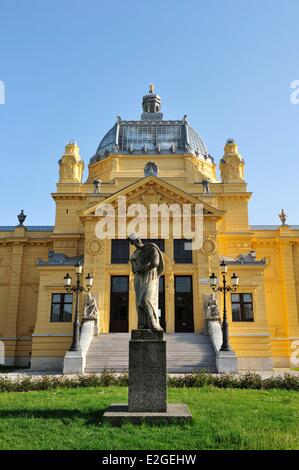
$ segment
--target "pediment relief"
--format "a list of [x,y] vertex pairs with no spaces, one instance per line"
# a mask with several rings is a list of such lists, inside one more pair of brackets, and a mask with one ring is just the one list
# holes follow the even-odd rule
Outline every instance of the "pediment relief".
[[[176,204],[180,205],[187,204],[191,204],[194,208],[196,204],[202,204],[204,214],[208,216],[214,216],[218,218],[224,216],[224,211],[215,208],[191,195],[186,193],[180,189],[175,187],[164,181],[152,176],[150,176],[127,187],[115,193],[100,203],[111,204],[116,211],[119,205],[120,197],[125,197],[126,203],[127,206],[134,203],[139,203],[144,205],[148,210],[151,204],[168,204],[166,205]],[[98,204],[96,204],[79,213],[80,217],[94,216]]]

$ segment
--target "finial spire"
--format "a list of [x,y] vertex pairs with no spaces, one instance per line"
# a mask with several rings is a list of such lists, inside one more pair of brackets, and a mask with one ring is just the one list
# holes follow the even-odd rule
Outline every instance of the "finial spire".
[[142,120],[149,119],[163,120],[163,115],[160,110],[161,110],[161,100],[160,96],[155,93],[155,88],[153,83],[151,83],[149,87],[149,93],[144,96],[143,98],[142,105],[143,110],[142,117],[141,115]]
[[17,215],[18,220],[19,222],[19,226],[23,226],[25,220],[27,216],[24,214],[24,210],[22,209],[20,214]]

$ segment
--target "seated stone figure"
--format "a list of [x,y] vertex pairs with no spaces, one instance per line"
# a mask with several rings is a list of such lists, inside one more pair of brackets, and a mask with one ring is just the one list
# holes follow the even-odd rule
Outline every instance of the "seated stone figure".
[[86,319],[97,319],[99,311],[97,306],[95,298],[93,297],[91,293],[87,293],[85,297],[84,317]]
[[207,320],[220,320],[221,317],[216,297],[214,293],[205,296],[204,308],[205,318]]

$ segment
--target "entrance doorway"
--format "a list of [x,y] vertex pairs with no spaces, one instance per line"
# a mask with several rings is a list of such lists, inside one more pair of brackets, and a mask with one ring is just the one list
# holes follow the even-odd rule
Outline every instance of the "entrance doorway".
[[111,276],[110,304],[110,323],[109,332],[128,332],[128,321],[129,299],[129,280],[128,276]]
[[193,300],[192,281],[192,276],[175,276],[175,332],[194,332]]

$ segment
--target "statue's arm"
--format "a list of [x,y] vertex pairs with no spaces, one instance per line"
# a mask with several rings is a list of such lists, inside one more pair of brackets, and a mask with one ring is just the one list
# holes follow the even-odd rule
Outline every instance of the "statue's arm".
[[153,246],[149,244],[147,248],[146,246],[145,254],[144,252],[145,261],[142,265],[141,270],[144,272],[149,271],[149,270],[159,266],[159,253],[157,249]]

